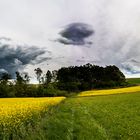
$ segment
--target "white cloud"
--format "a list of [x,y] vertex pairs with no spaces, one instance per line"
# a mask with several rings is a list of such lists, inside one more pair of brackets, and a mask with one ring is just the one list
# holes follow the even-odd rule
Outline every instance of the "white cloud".
[[[104,65],[115,64],[121,68],[123,64],[132,58],[136,60],[140,60],[140,31],[140,16],[140,1],[138,0],[98,0],[38,0],[0,0],[0,36],[8,37],[13,39],[19,42],[24,42],[33,45],[42,46],[53,52],[53,59],[49,61],[49,66],[46,61],[37,66],[42,66],[44,70],[47,69],[53,69],[58,68],[62,66],[81,64],[82,61],[77,62],[76,60],[80,60],[81,58],[85,58],[85,62],[87,62],[86,60],[92,61],[96,61],[97,64]],[[94,28],[96,34],[89,38],[93,43],[90,48],[83,47],[77,46],[69,46],[54,42],[51,40],[55,40],[58,36],[58,32],[62,29],[67,25],[75,22],[79,22],[89,24]],[[27,70],[31,71],[30,65],[29,65]],[[136,69],[140,69],[139,65]],[[130,65],[133,67],[133,64]]]

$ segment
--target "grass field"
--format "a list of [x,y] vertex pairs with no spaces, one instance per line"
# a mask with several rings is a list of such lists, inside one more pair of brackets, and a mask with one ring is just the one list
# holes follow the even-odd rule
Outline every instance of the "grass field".
[[140,85],[140,78],[127,78],[126,81],[130,84],[136,85],[134,84],[139,85]]
[[31,134],[28,138],[36,140],[40,138],[46,140],[139,140],[140,138],[140,92],[134,92],[136,93],[121,94],[117,94],[104,96],[76,97],[66,99],[63,103],[61,103],[55,108],[50,110],[44,119],[40,123],[38,128],[35,133]]
[[[22,125],[19,125],[18,129],[13,129],[17,131],[11,131],[13,134],[9,136],[5,137],[1,135],[0,139],[7,140],[11,139],[20,140],[139,140],[140,138],[140,86],[132,87],[119,89],[105,90],[94,91],[88,91],[88,93],[84,92],[76,96],[68,98],[61,102],[65,98],[49,98],[50,100],[49,102],[47,97],[46,100],[41,98],[31,99],[19,99],[19,100],[23,102],[19,106],[30,104],[33,103],[32,107],[26,109],[33,114],[41,111],[42,109],[38,111],[40,105],[36,102],[42,100],[43,103],[43,108],[46,108],[42,115],[37,119],[32,116],[32,119],[28,119],[29,118],[28,113],[24,113],[26,117],[29,121],[22,121],[28,123],[27,131],[23,130]],[[2,104],[14,104],[15,106],[15,110],[19,108],[15,104],[18,99],[0,99]],[[98,97],[98,95],[94,96],[94,92],[103,95]],[[58,105],[53,107],[49,107],[50,103],[52,106],[58,104]],[[8,116],[8,108],[7,112],[4,116]],[[15,117],[19,113],[15,112]],[[4,120],[4,118],[0,118],[0,120]],[[1,121],[1,125],[4,121]],[[91,92],[93,94],[88,94]],[[32,126],[32,121],[34,122]],[[87,96],[80,96],[85,95]],[[57,103],[62,102],[59,104]]]

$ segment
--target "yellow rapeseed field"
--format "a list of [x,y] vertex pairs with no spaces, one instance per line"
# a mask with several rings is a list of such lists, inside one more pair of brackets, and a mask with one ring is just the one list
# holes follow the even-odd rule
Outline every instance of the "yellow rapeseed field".
[[54,97],[50,98],[1,98],[0,101],[0,127],[4,129],[12,129],[18,128],[25,122],[27,122],[33,119],[31,118],[35,115],[39,116],[42,112],[44,112],[49,108],[47,107],[55,105],[59,103],[66,98],[64,97]]
[[131,87],[123,88],[115,89],[101,90],[94,90],[82,92],[77,96],[91,96],[106,95],[115,94],[128,93],[139,92],[140,90],[140,86],[134,86],[136,87]]

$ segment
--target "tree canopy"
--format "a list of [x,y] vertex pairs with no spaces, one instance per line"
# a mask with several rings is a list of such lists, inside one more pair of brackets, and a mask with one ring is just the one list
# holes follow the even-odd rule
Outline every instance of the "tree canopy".
[[103,88],[108,87],[121,86],[125,81],[125,77],[123,73],[119,70],[119,68],[114,65],[112,66],[100,67],[102,66],[93,65],[88,63],[88,64],[81,66],[77,66],[65,67],[58,70],[57,79],[58,77],[59,86],[61,89],[70,90],[74,89],[81,90],[86,90],[96,88]]

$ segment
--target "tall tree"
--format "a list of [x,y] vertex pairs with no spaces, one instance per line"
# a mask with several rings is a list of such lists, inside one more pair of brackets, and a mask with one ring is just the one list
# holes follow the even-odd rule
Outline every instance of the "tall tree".
[[57,70],[53,70],[52,73],[52,81],[55,82],[57,81],[57,77],[58,71]]
[[0,80],[3,84],[7,84],[8,81],[11,77],[11,75],[7,73],[2,73]]
[[22,73],[21,75],[23,79],[25,84],[28,84],[30,80],[29,74],[26,72]]
[[52,73],[48,70],[46,74],[46,78],[45,82],[47,85],[51,82],[52,78]]
[[16,83],[19,84],[23,84],[24,82],[24,80],[20,73],[20,72],[17,71],[16,74]]
[[43,72],[41,69],[42,68],[38,68],[34,70],[37,76],[37,80],[39,81],[39,85],[40,84],[42,80],[41,81],[41,76]]

